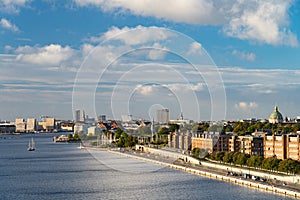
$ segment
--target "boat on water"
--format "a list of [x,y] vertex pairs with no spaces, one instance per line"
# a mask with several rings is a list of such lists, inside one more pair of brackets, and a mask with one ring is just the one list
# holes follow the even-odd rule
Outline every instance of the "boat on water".
[[29,142],[27,150],[30,151],[35,151],[35,144],[33,139],[32,137],[30,141],[29,139]]

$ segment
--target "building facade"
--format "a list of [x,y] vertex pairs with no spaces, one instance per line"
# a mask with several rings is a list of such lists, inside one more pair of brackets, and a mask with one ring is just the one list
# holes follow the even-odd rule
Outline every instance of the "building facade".
[[159,109],[161,110],[157,110],[157,119],[158,123],[163,124],[167,124],[169,122],[170,118],[170,116],[169,109]]
[[26,130],[26,124],[24,119],[22,118],[16,118],[15,123],[15,131],[19,133],[24,133]]
[[27,124],[26,131],[31,133],[37,131],[37,126],[36,119],[34,118],[28,118],[27,120]]

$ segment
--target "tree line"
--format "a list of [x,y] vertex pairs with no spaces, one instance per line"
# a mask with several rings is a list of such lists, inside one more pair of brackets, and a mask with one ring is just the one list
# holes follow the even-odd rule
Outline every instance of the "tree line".
[[[294,174],[300,172],[300,162],[296,161],[297,160],[288,159],[282,160],[275,157],[265,158],[259,155],[252,155],[246,154],[239,152],[217,152],[208,155],[208,158],[217,161],[225,163],[238,165],[252,167],[260,169],[264,169],[272,171],[277,171]],[[199,158],[199,154],[195,154],[201,152],[201,150],[195,150],[197,149],[193,150],[194,154],[195,157]]]

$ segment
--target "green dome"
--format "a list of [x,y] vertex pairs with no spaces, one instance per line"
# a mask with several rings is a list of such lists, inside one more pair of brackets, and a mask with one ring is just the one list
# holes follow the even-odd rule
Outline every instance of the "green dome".
[[283,119],[282,114],[278,111],[278,107],[276,105],[274,109],[274,110],[271,114],[269,118],[271,120],[275,120],[279,122],[283,121]]

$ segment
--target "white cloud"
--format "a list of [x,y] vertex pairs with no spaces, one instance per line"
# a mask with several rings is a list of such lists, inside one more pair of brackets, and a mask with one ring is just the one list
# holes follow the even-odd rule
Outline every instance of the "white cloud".
[[163,28],[157,27],[145,27],[138,25],[140,26],[138,26],[134,28],[124,27],[121,29],[117,27],[111,27],[110,30],[103,34],[103,36],[97,37],[91,37],[90,40],[91,42],[96,43],[102,42],[109,39],[110,40],[118,40],[123,42],[124,44],[129,45],[135,45],[144,44],[150,42],[156,42],[164,40],[174,35],[168,30]]
[[279,45],[298,46],[297,36],[291,32],[287,27],[289,22],[289,18],[288,14],[289,9],[292,4],[293,0],[282,0],[272,1],[268,0],[266,1],[246,1],[241,1],[236,3],[232,8],[236,8],[231,10],[232,17],[226,25],[224,30],[226,34],[230,36],[235,37],[242,39],[246,39],[255,40],[259,42],[274,45]]
[[[88,6],[93,5],[101,8],[103,11],[110,12],[116,11],[121,12],[129,12],[135,15],[144,16],[149,16],[170,21],[190,24],[211,25],[222,25],[225,34],[229,36],[245,40],[252,40],[272,45],[279,45],[298,46],[298,40],[296,35],[289,30],[289,10],[295,0],[263,0],[265,1],[250,0],[246,1],[242,0],[234,0],[230,1],[226,0],[188,0],[184,1],[180,0],[151,0],[153,1],[145,0],[73,0],[80,6]],[[135,39],[134,36],[131,40]],[[113,31],[119,31],[117,29]]]
[[168,50],[167,48],[162,46],[158,43],[153,43],[155,44],[151,47],[154,49],[150,49],[147,57],[152,60],[161,60],[165,57],[166,53],[167,49]]
[[155,87],[154,85],[137,85],[135,89],[136,91],[143,95],[148,96],[152,94],[153,94]]
[[0,11],[10,13],[17,13],[19,12],[19,8],[24,6],[28,3],[32,1],[33,0],[1,0],[0,3]]
[[236,104],[235,103],[235,108],[238,109],[247,110],[255,108],[258,106],[256,102],[248,102],[250,103],[244,102],[240,102]]
[[[215,24],[219,23],[222,19],[218,12],[216,12],[213,1],[201,0],[163,0],[165,1],[157,0],[121,0],[123,1],[117,0],[74,0],[78,5],[83,6],[94,5],[100,7],[102,10],[107,11],[121,10],[124,12],[130,12],[136,15],[147,16],[152,16],[157,18],[162,19],[168,20],[176,22],[182,22],[196,24],[200,23],[209,24]],[[214,13],[214,15],[211,14]]]
[[43,65],[60,65],[63,61],[67,61],[69,59],[75,54],[75,50],[68,46],[62,47],[61,45],[55,44],[50,44],[50,45],[42,47],[38,47],[24,46],[18,47],[14,52],[18,54],[16,60],[19,62],[29,63],[34,64]]
[[253,53],[251,52],[247,53],[249,52],[242,52],[237,50],[233,50],[232,53],[232,55],[236,56],[241,59],[243,60],[254,61],[255,61],[256,57],[257,56]]
[[9,30],[13,32],[18,32],[19,30],[19,29],[16,25],[11,23],[11,22],[4,18],[3,17],[0,21],[0,24],[2,28]]
[[202,83],[194,84],[190,83],[190,84],[179,83],[175,84],[165,84],[164,87],[171,89],[173,91],[189,92],[192,91],[200,91],[204,89],[204,84]]
[[203,54],[202,44],[201,46],[201,44],[197,42],[194,42],[190,44],[190,48],[187,54],[201,54],[199,55]]

